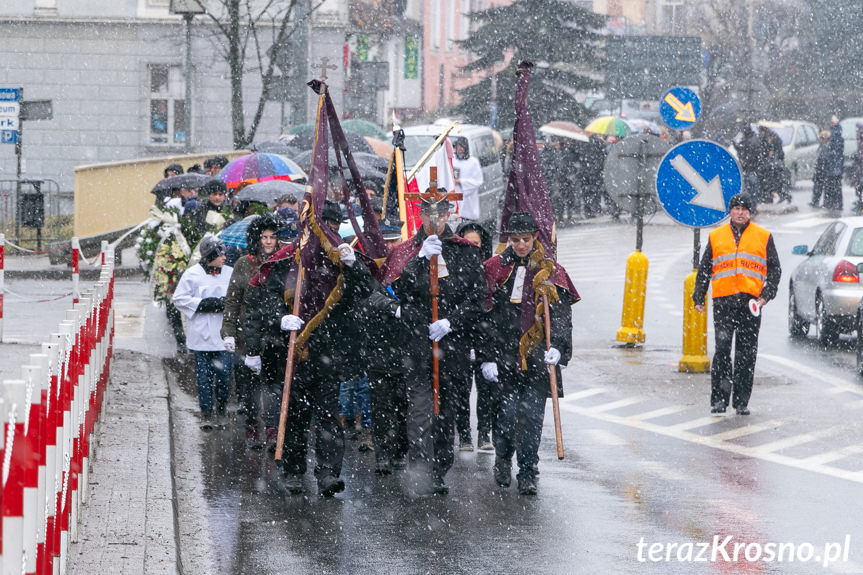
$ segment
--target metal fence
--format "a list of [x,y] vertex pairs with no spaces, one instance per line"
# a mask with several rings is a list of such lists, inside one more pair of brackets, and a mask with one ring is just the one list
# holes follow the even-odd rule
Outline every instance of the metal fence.
[[72,233],[72,193],[60,193],[58,183],[50,179],[0,179],[0,233],[4,233],[7,239],[17,244],[41,248],[42,242],[68,240]]

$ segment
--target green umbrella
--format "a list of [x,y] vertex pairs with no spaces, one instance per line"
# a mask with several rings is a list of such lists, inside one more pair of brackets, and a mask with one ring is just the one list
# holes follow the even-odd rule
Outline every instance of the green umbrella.
[[347,131],[351,131],[361,134],[359,135],[370,137],[381,140],[386,140],[391,138],[391,134],[389,134],[379,126],[369,121],[358,119],[349,119],[343,121],[341,124],[343,129]]

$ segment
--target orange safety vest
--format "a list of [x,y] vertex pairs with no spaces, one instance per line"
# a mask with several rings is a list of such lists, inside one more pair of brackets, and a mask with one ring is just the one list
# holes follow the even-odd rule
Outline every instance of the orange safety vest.
[[771,233],[763,228],[750,222],[742,234],[738,245],[735,241],[730,223],[710,232],[709,237],[712,250],[712,298],[729,296],[739,293],[746,293],[756,297],[760,296],[767,274],[767,246]]

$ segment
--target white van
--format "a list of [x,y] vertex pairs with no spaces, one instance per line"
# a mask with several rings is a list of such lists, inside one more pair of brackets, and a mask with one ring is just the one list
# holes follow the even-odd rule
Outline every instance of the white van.
[[[484,180],[479,192],[480,200],[480,223],[491,232],[497,232],[496,225],[503,199],[506,184],[500,161],[500,151],[496,145],[492,131],[489,127],[477,125],[461,125],[461,131],[457,134],[451,133],[450,138],[461,137],[467,139],[470,155],[477,157],[482,168]],[[423,154],[447,126],[439,124],[430,124],[404,128],[405,136],[405,165],[408,170],[417,163]]]

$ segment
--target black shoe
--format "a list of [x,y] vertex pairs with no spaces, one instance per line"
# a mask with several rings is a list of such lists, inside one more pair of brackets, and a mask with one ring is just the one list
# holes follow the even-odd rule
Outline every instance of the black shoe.
[[478,439],[478,449],[482,451],[490,451],[495,449],[491,441],[488,433],[480,433]]
[[741,406],[736,408],[736,414],[739,415],[750,415],[750,411],[747,406]]
[[396,457],[391,460],[391,466],[393,470],[403,470],[407,467],[407,463],[405,457]]
[[303,481],[302,475],[294,474],[290,474],[286,476],[285,485],[289,493],[294,494],[300,494],[304,493],[305,489]]
[[435,477],[432,482],[432,492],[436,494],[443,495],[448,494],[449,490],[448,486],[445,483],[443,478]]
[[511,462],[498,457],[497,456],[493,469],[495,482],[501,487],[508,488],[511,483]]
[[463,436],[459,433],[459,451],[466,451],[470,452],[474,451],[474,449],[471,438],[469,434]]
[[381,457],[376,461],[375,472],[380,475],[388,475],[392,473],[392,466],[389,459]]
[[337,493],[344,491],[345,485],[342,479],[330,475],[326,475],[318,480],[319,495],[323,497],[331,497]]
[[711,413],[716,414],[725,413],[726,411],[726,405],[721,402],[717,402],[712,405]]
[[218,402],[216,412],[219,417],[224,417],[226,414],[226,403],[222,402]]
[[518,482],[518,490],[520,495],[537,495],[537,488],[535,478],[532,476],[519,474],[517,478]]
[[201,416],[201,420],[200,429],[204,431],[212,431],[214,426],[213,414],[210,410],[209,412],[202,412]]

